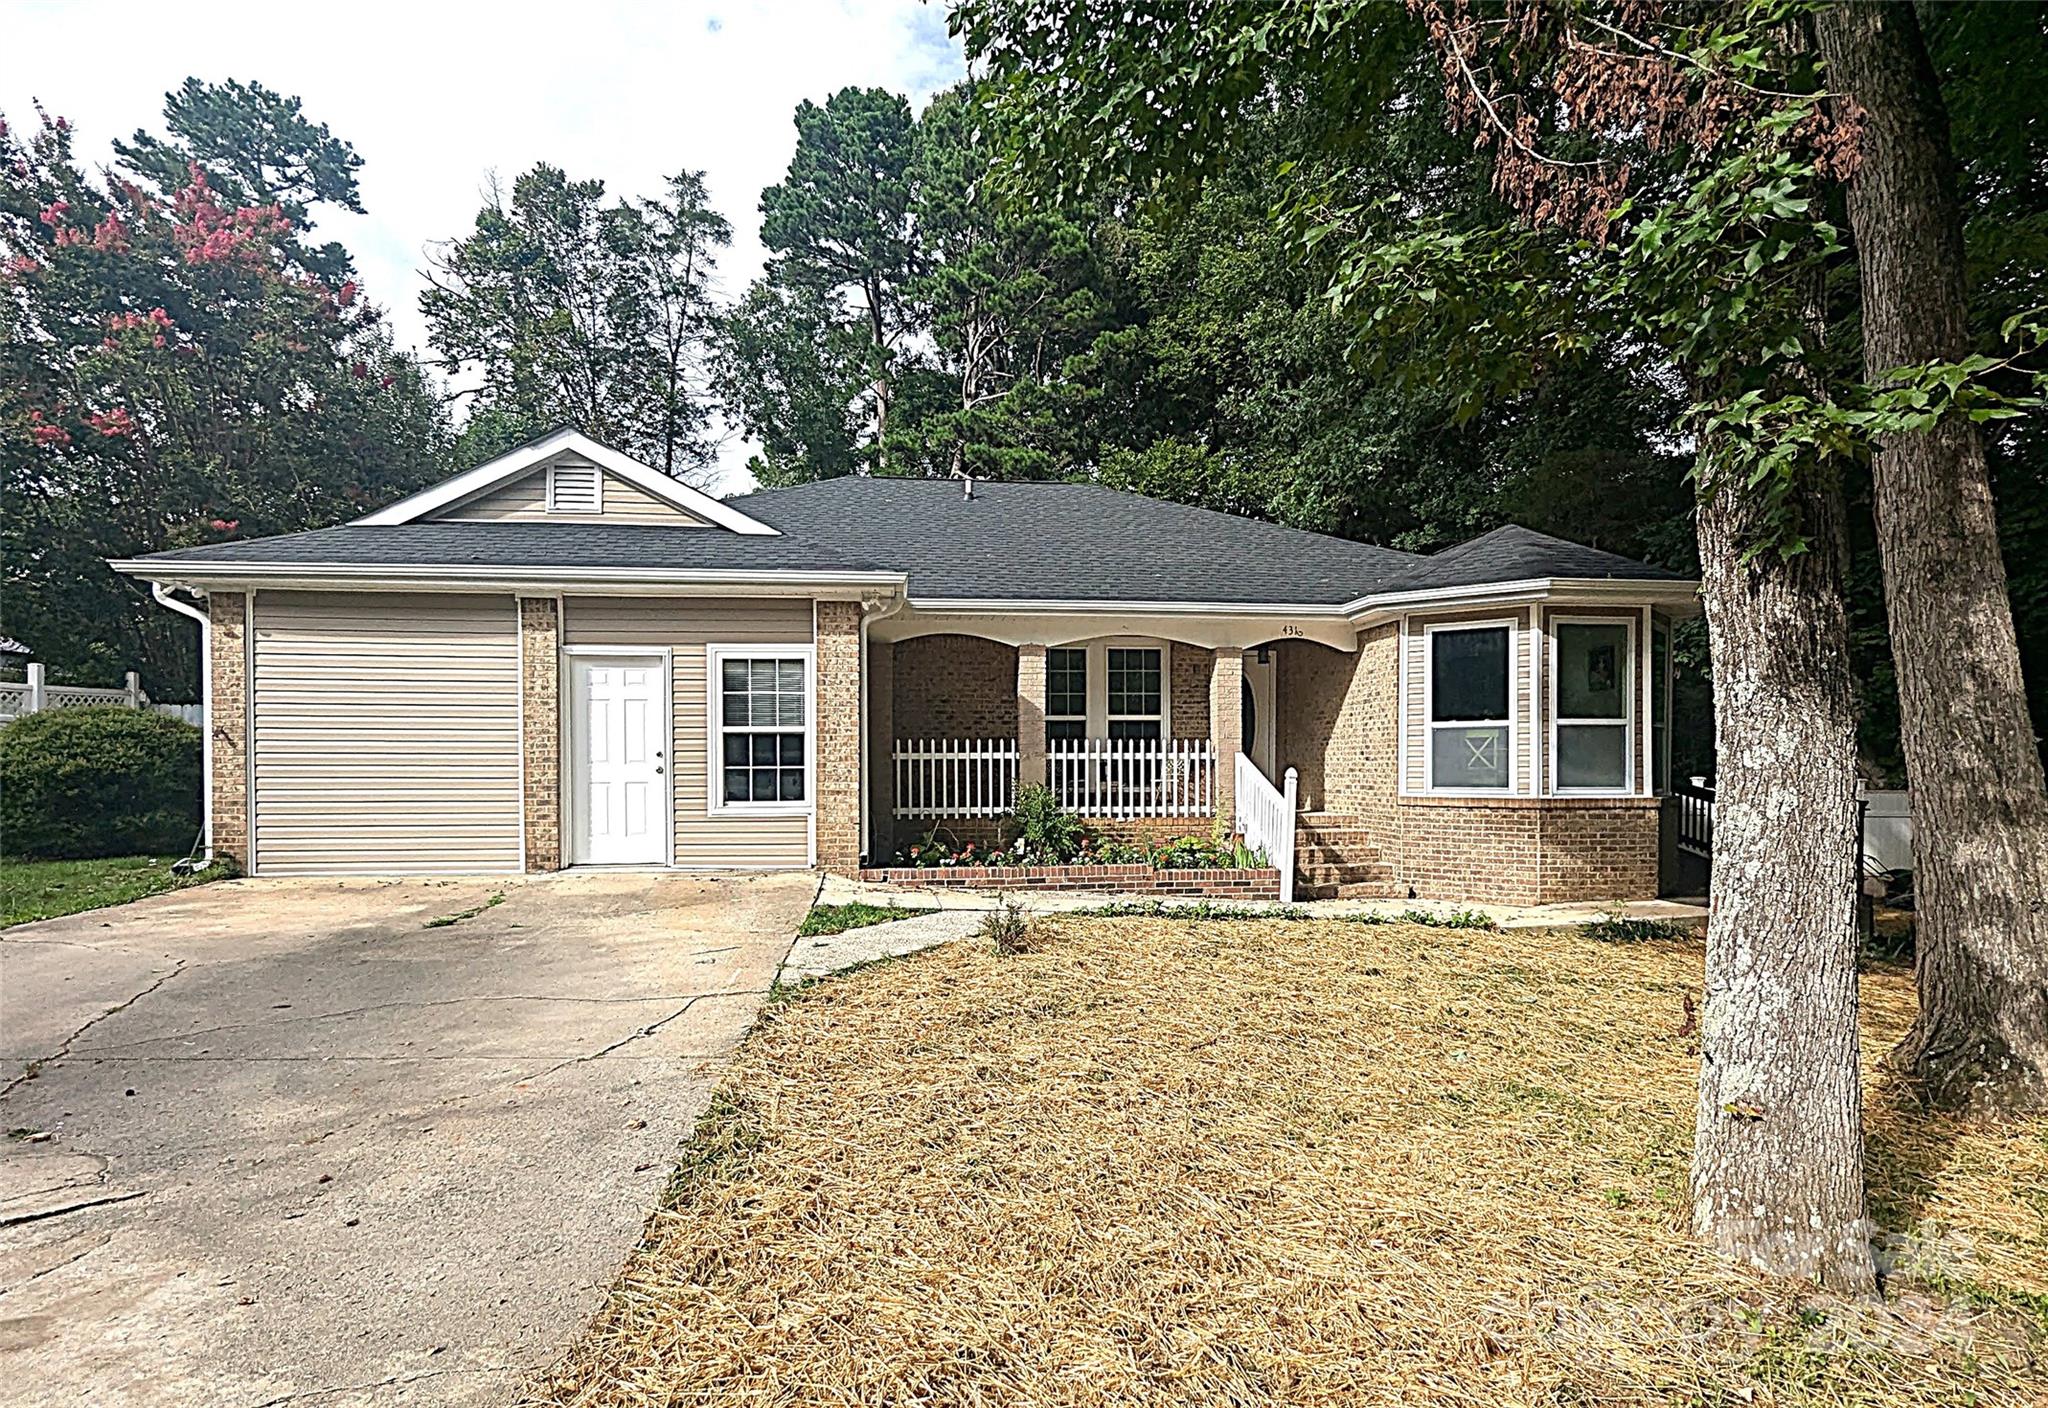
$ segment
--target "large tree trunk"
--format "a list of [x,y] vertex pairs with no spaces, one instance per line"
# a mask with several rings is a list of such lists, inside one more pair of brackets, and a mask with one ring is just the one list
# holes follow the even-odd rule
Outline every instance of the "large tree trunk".
[[1817,492],[1805,507],[1811,549],[1789,560],[1769,553],[1747,567],[1740,560],[1759,528],[1736,486],[1702,494],[1698,517],[1702,583],[1712,652],[1718,759],[1713,867],[1692,1188],[1695,1229],[1719,1250],[1771,1273],[1808,1279],[1847,1295],[1871,1295],[1876,1280],[1864,1199],[1855,912],[1858,863],[1854,788],[1855,710],[1842,591],[1844,553],[1840,493]]
[[[2048,797],[2025,696],[1982,438],[1969,420],[1953,415],[1931,430],[1888,437],[1874,456],[1874,498],[1898,688],[1914,838],[1919,1018],[1894,1057],[1937,1104],[1996,1112],[2048,1107]],[[1848,202],[1861,276],[1866,377],[1875,382],[1903,365],[1960,359],[1969,352],[1962,232],[1945,110],[1915,14],[1909,4],[1844,4],[1821,12],[1818,32],[1831,86],[1864,108],[1866,124]]]

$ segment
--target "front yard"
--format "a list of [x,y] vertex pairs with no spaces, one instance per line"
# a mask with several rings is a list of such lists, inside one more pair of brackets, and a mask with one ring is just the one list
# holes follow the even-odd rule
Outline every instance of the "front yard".
[[[538,1393],[542,1402],[582,1405],[810,1402],[1010,1405],[1143,1403],[2036,1404],[2048,1385],[2048,1124],[1998,1132],[1921,1115],[1880,1082],[1869,1106],[1873,1202],[1902,1270],[1882,1307],[1854,1308],[1799,1296],[1714,1262],[1682,1236],[1697,1054],[1684,1005],[1701,975],[1694,943],[1341,923],[1077,918],[1038,921],[1033,951],[1007,957],[966,942],[805,988],[757,1026],[606,1310]],[[1910,973],[1888,966],[1865,979],[1869,1051],[1880,1052],[1910,1020]]]
[[173,857],[135,857],[103,859],[39,861],[0,859],[0,928],[126,902],[201,881],[172,873]]

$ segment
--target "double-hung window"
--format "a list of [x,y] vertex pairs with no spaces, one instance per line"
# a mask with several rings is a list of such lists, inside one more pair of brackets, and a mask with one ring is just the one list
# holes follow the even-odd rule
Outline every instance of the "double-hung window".
[[1113,740],[1159,741],[1164,737],[1163,702],[1163,651],[1157,648],[1110,646],[1106,651],[1106,736]]
[[1489,623],[1484,625],[1431,627],[1427,631],[1427,786],[1432,790],[1464,792],[1505,791],[1511,788],[1513,740],[1511,670],[1513,626]]
[[713,696],[711,703],[712,806],[718,810],[803,809],[810,804],[810,653],[777,647],[711,647],[708,653]]
[[1049,745],[1056,740],[1079,740],[1087,738],[1088,652],[1085,647],[1054,647],[1046,651],[1047,686],[1046,691],[1046,737]]
[[1633,719],[1632,659],[1634,643],[1633,624],[1627,620],[1557,620],[1553,622],[1554,666],[1552,673],[1552,785],[1555,792],[1619,792],[1629,790],[1633,776],[1631,726]]

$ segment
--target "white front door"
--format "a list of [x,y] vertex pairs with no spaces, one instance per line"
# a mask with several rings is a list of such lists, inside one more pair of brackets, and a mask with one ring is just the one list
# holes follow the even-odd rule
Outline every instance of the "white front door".
[[666,732],[668,683],[666,657],[659,656],[571,656],[571,742],[572,861],[587,864],[663,864],[667,861],[670,819]]

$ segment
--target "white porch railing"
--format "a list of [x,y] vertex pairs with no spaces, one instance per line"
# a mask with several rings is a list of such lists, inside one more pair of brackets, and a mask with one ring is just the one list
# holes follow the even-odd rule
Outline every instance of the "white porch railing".
[[1208,739],[1160,741],[1144,740],[1074,739],[1050,741],[1047,758],[1047,783],[1063,808],[1083,816],[1113,819],[1213,816],[1215,808],[1215,752]]
[[1017,783],[1019,748],[1016,738],[987,740],[926,739],[894,741],[892,752],[894,770],[893,815],[906,818],[1000,817],[1014,809]]
[[127,672],[124,688],[108,688],[54,685],[46,681],[43,664],[32,662],[26,666],[27,679],[23,682],[0,682],[0,722],[48,709],[94,705],[141,708],[150,703],[140,687],[138,674]]
[[1285,771],[1283,787],[1277,791],[1256,764],[1242,751],[1235,759],[1235,830],[1243,836],[1247,845],[1265,853],[1270,864],[1279,870],[1281,904],[1291,904],[1293,897],[1297,791],[1297,770],[1291,767]]

